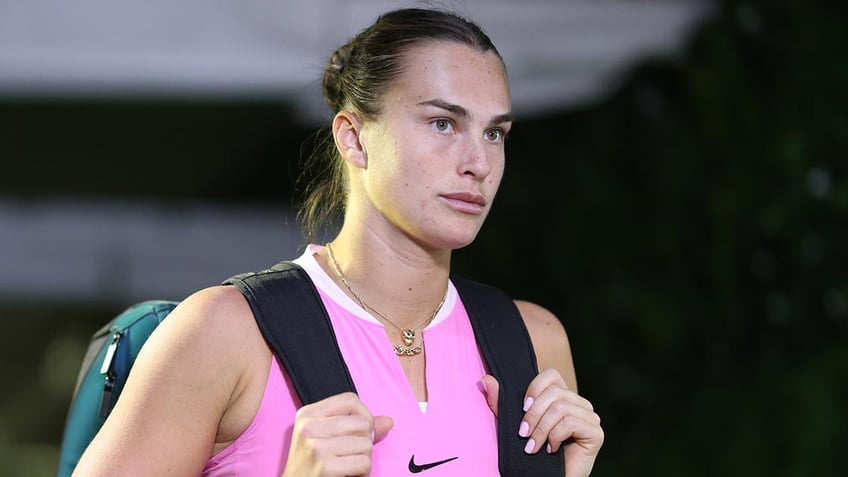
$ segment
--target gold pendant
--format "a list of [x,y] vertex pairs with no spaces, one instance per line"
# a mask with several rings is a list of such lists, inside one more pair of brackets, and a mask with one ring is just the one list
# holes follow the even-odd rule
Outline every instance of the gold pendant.
[[406,346],[410,346],[414,343],[415,335],[415,331],[413,330],[408,329],[402,331],[402,339],[404,343]]

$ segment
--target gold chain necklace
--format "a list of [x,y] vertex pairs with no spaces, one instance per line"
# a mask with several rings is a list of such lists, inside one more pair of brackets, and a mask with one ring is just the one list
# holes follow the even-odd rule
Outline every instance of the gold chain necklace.
[[393,348],[397,356],[413,356],[419,354],[422,350],[421,346],[413,346],[416,336],[416,331],[421,327],[431,322],[439,312],[446,300],[447,294],[447,290],[436,307],[427,319],[423,321],[413,328],[405,329],[397,325],[380,312],[364,302],[362,298],[353,289],[342,272],[334,256],[331,246],[328,242],[325,247],[327,250],[334,272],[350,293],[363,308],[372,312],[396,328],[401,332],[401,339],[406,346],[396,345]]

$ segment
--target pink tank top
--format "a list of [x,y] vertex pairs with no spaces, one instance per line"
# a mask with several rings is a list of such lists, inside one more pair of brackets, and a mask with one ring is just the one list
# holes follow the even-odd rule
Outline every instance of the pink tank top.
[[[425,412],[416,398],[381,324],[349,298],[326,274],[311,255],[321,248],[313,245],[295,261],[303,267],[314,281],[331,319],[340,348],[361,399],[372,414],[392,416],[394,425],[385,438],[376,443],[372,452],[372,477],[396,477],[426,471],[426,476],[498,476],[497,459],[496,422],[480,387],[480,378],[486,371],[466,313],[452,283],[444,306],[423,334],[426,344],[426,378],[428,397]],[[258,476],[279,477],[285,468],[295,415],[300,403],[284,370],[273,358],[262,402],[251,424],[236,441],[209,460],[203,476]]]

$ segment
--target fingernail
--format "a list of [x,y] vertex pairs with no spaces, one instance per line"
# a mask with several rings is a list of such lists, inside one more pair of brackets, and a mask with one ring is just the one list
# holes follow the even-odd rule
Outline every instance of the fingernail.
[[528,440],[524,449],[525,453],[529,454],[533,452],[535,448],[535,442],[532,438]]
[[524,402],[523,410],[525,411],[525,412],[529,410],[529,409],[532,405],[534,401],[535,400],[531,397],[527,397]]
[[373,443],[375,439],[375,431],[373,430],[371,430],[371,439]]
[[547,453],[550,454],[552,453],[552,448],[549,442],[546,447]]
[[520,424],[519,432],[519,436],[524,437],[528,437],[529,435],[529,425],[526,421],[522,421]]

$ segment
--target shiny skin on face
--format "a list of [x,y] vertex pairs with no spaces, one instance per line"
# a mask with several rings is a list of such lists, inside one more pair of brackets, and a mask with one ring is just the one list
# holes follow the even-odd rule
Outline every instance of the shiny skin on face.
[[449,42],[429,42],[409,50],[405,56],[405,69],[384,95],[379,116],[363,122],[359,139],[368,161],[358,175],[362,189],[379,221],[429,246],[453,249],[467,245],[474,239],[491,207],[504,171],[504,141],[511,124],[511,106],[507,80],[501,60],[492,52],[482,52],[462,44]]

